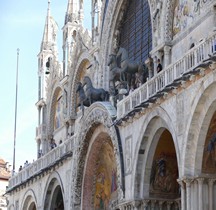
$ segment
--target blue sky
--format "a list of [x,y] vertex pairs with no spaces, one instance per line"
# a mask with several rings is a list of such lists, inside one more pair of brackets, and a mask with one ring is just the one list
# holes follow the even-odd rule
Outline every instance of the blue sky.
[[[35,105],[37,101],[37,88],[38,83],[37,70],[37,54],[39,53],[44,27],[47,10],[47,0],[38,0],[34,1],[30,0],[8,0],[4,1],[0,1],[0,40],[1,44],[0,55],[0,62],[1,80],[0,85],[2,96],[1,94],[0,107],[0,134],[0,157],[13,164],[13,158],[14,126],[16,74],[17,48],[20,48],[19,64],[18,101],[16,147],[16,170],[27,160],[31,162],[36,159],[37,148],[35,138],[35,131],[37,124],[37,109]],[[61,57],[62,32],[61,29],[63,26],[65,13],[67,8],[67,4],[68,0],[51,0],[51,14],[58,24],[59,28],[58,41],[59,39],[59,53]],[[91,6],[84,3],[85,6]],[[85,18],[89,20],[91,18]],[[89,15],[89,10],[87,12]]]

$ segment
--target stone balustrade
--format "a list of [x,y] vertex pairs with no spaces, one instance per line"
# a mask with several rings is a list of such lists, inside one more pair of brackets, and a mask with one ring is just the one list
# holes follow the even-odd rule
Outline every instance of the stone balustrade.
[[131,111],[137,106],[146,101],[153,96],[158,92],[162,90],[168,85],[172,84],[175,80],[179,78],[184,74],[191,71],[199,65],[203,63],[203,60],[208,59],[210,54],[211,55],[216,52],[216,34],[214,33],[207,39],[203,40],[196,45],[186,53],[183,57],[172,64],[163,69],[163,70],[134,91],[128,96],[126,97],[117,104],[117,118],[119,119],[124,116]]
[[19,172],[10,178],[8,187],[7,191],[9,191],[25,182],[34,177],[38,175],[44,171],[48,168],[52,166],[57,162],[68,155],[69,154],[71,154],[74,148],[74,141],[75,137],[72,136],[61,144],[43,156],[32,163],[25,167]]

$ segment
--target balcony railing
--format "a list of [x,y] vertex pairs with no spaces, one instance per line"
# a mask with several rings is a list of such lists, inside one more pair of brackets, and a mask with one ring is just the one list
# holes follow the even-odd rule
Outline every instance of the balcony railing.
[[40,173],[47,168],[55,164],[56,162],[69,153],[73,151],[74,145],[74,137],[71,137],[71,138],[65,141],[61,144],[55,148],[51,150],[51,151],[27,166],[28,167],[24,167],[19,173],[15,175],[10,178],[8,187],[7,191],[9,191],[30,179],[30,178],[35,176]]
[[182,58],[178,60],[174,63],[165,68],[159,73],[152,78],[148,80],[145,84],[138,88],[128,96],[122,100],[117,104],[117,118],[119,119],[124,116],[131,111],[137,106],[146,101],[168,85],[172,84],[175,80],[179,78],[184,74],[192,70],[200,64],[206,59],[209,58],[209,54],[211,55],[216,52],[216,35],[215,33],[208,38],[204,40],[199,43],[194,47],[187,52]]

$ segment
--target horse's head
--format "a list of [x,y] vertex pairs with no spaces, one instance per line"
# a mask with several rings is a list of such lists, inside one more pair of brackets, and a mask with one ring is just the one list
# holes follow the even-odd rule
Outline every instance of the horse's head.
[[90,77],[86,76],[84,76],[83,81],[83,86],[87,85],[92,86],[92,83]]
[[116,55],[114,54],[110,54],[109,57],[108,64],[107,64],[109,67],[112,63],[116,61]]
[[128,57],[128,53],[126,49],[122,47],[119,47],[119,49],[117,53],[117,59],[121,58],[120,59],[121,61],[127,59]]
[[116,67],[117,67],[117,58],[115,54],[111,54],[110,56],[109,54],[108,66],[110,67],[110,71],[111,70]]
[[76,92],[80,91],[82,87],[82,83],[80,82],[78,82],[77,85]]

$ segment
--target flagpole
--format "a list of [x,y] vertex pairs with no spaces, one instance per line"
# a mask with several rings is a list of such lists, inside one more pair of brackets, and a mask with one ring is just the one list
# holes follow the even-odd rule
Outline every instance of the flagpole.
[[15,163],[16,147],[16,129],[17,113],[17,104],[18,88],[18,75],[19,59],[19,53],[20,49],[18,47],[17,49],[17,61],[16,76],[16,86],[15,101],[15,114],[14,129],[14,140],[13,155],[13,170],[12,172],[14,176],[15,173]]

